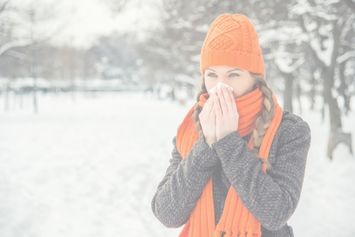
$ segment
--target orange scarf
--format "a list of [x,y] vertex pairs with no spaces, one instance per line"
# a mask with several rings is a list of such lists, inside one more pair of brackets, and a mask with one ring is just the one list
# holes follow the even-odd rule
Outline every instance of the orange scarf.
[[[215,215],[213,195],[212,178],[210,178],[205,187],[191,214],[189,219],[180,233],[179,237],[232,237],[236,236],[245,237],[261,237],[261,224],[244,205],[233,186],[231,185],[227,194],[222,214],[219,222],[215,226]],[[239,115],[238,129],[237,131],[242,137],[252,132],[255,126],[255,121],[263,108],[263,95],[259,87],[242,96],[235,98],[236,105]],[[183,159],[187,158],[188,153],[199,136],[192,115],[194,111],[194,106],[192,106],[179,127],[177,133],[177,148]],[[272,97],[275,104],[275,113],[270,125],[266,131],[258,155],[262,158],[267,160],[272,141],[281,122],[283,113],[281,108],[274,94]],[[208,98],[207,92],[199,96],[199,105],[203,106]],[[252,135],[247,145],[251,149],[253,144]],[[262,169],[266,174],[266,164],[263,162]]]

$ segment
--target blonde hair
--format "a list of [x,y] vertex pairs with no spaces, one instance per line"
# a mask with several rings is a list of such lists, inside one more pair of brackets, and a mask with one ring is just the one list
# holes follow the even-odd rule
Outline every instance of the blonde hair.
[[[250,72],[251,76],[255,78],[255,83],[254,88],[258,87],[261,91],[263,95],[263,108],[260,114],[257,118],[255,124],[256,125],[252,133],[254,144],[252,150],[254,152],[257,154],[259,150],[266,131],[269,126],[274,115],[275,107],[274,102],[272,98],[272,91],[266,82],[262,74],[257,74]],[[201,137],[203,135],[202,128],[199,119],[199,114],[203,108],[196,103],[194,109],[193,118],[196,124],[196,127],[199,134]],[[200,95],[207,92],[204,81],[203,75],[201,75],[201,87],[196,97],[196,101],[198,102]],[[262,161],[266,163],[266,168],[267,170],[271,168],[270,164],[267,159],[265,160],[259,157]]]

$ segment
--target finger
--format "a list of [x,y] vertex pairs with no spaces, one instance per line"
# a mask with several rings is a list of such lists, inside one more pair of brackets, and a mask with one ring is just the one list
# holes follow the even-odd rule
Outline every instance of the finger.
[[218,88],[218,95],[220,103],[221,111],[222,111],[222,115],[223,115],[228,113],[227,103],[224,93],[224,88]]
[[232,108],[234,113],[238,113],[238,111],[236,103],[236,98],[234,97],[234,93],[232,89],[230,92],[231,99],[233,103],[232,104]]
[[219,100],[219,98],[220,97],[216,96],[214,98],[214,106],[215,110],[216,120],[219,120],[222,116],[222,112]]
[[[204,104],[202,108],[201,113],[203,113],[203,114],[207,112],[205,111],[209,111],[212,103],[211,97],[210,99],[210,96]],[[208,112],[207,113],[208,115]]]
[[232,101],[230,95],[230,89],[228,88],[223,88],[223,94],[225,99],[227,111],[230,113],[234,112],[233,111],[232,106]]
[[211,116],[210,115],[213,111],[214,104],[213,99],[211,96],[209,99],[209,103],[207,109],[206,107],[206,112],[207,116]]
[[233,97],[232,92],[230,88],[225,88],[225,92],[224,94],[227,102],[227,106],[228,110],[230,113],[234,113],[234,110],[233,105],[235,105],[235,102]]
[[212,97],[211,109],[208,114],[208,116],[209,118],[214,117],[215,111],[215,104],[213,100],[213,99]]
[[229,106],[229,110],[234,113],[235,111],[236,113],[236,105],[232,90],[231,89],[227,89],[228,100],[230,101]]

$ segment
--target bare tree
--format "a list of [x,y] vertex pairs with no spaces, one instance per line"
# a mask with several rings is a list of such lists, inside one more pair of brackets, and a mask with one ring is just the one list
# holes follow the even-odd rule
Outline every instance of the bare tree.
[[[37,48],[42,44],[48,42],[62,30],[63,30],[67,22],[64,22],[58,26],[54,27],[49,30],[40,30],[41,26],[50,20],[55,19],[56,13],[56,5],[43,5],[39,6],[33,1],[26,5],[15,6],[10,0],[0,6],[1,11],[0,16],[4,18],[2,26],[2,32],[4,32],[0,38],[0,56],[6,54],[9,56],[20,57],[22,61],[29,62],[29,74],[33,80],[33,110],[36,114],[38,111],[37,82],[38,77]],[[30,47],[30,51],[18,53],[17,48]],[[13,70],[17,70],[14,67]]]
[[[343,1],[335,2],[325,2],[317,3],[310,1],[298,0],[292,11],[293,18],[298,20],[300,26],[307,37],[304,42],[306,48],[311,54],[312,58],[316,63],[316,70],[319,71],[323,87],[322,90],[322,96],[324,105],[322,111],[322,116],[324,120],[326,108],[329,116],[330,126],[330,131],[328,147],[336,147],[330,145],[330,141],[336,137],[343,137],[335,135],[339,133],[344,133],[342,130],[342,112],[339,105],[338,98],[343,97],[347,102],[349,94],[345,94],[345,80],[338,76],[336,72],[341,68],[345,69],[344,65],[338,62],[344,62],[351,58],[343,56],[354,50],[354,48],[344,46],[354,41],[354,34],[348,39],[349,32],[353,32],[353,23],[354,15],[351,9]],[[340,86],[340,91],[336,81],[341,80]],[[339,75],[345,73],[340,71]]]

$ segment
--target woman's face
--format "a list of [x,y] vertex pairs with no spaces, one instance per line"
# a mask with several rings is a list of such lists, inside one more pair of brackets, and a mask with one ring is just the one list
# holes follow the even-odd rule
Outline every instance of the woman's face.
[[217,85],[218,82],[224,83],[230,86],[234,89],[233,94],[235,98],[243,95],[254,89],[255,82],[255,78],[246,70],[240,69],[241,68],[232,67],[224,65],[217,66],[212,66],[207,68],[204,73],[205,83],[205,87],[210,94],[210,89]]

